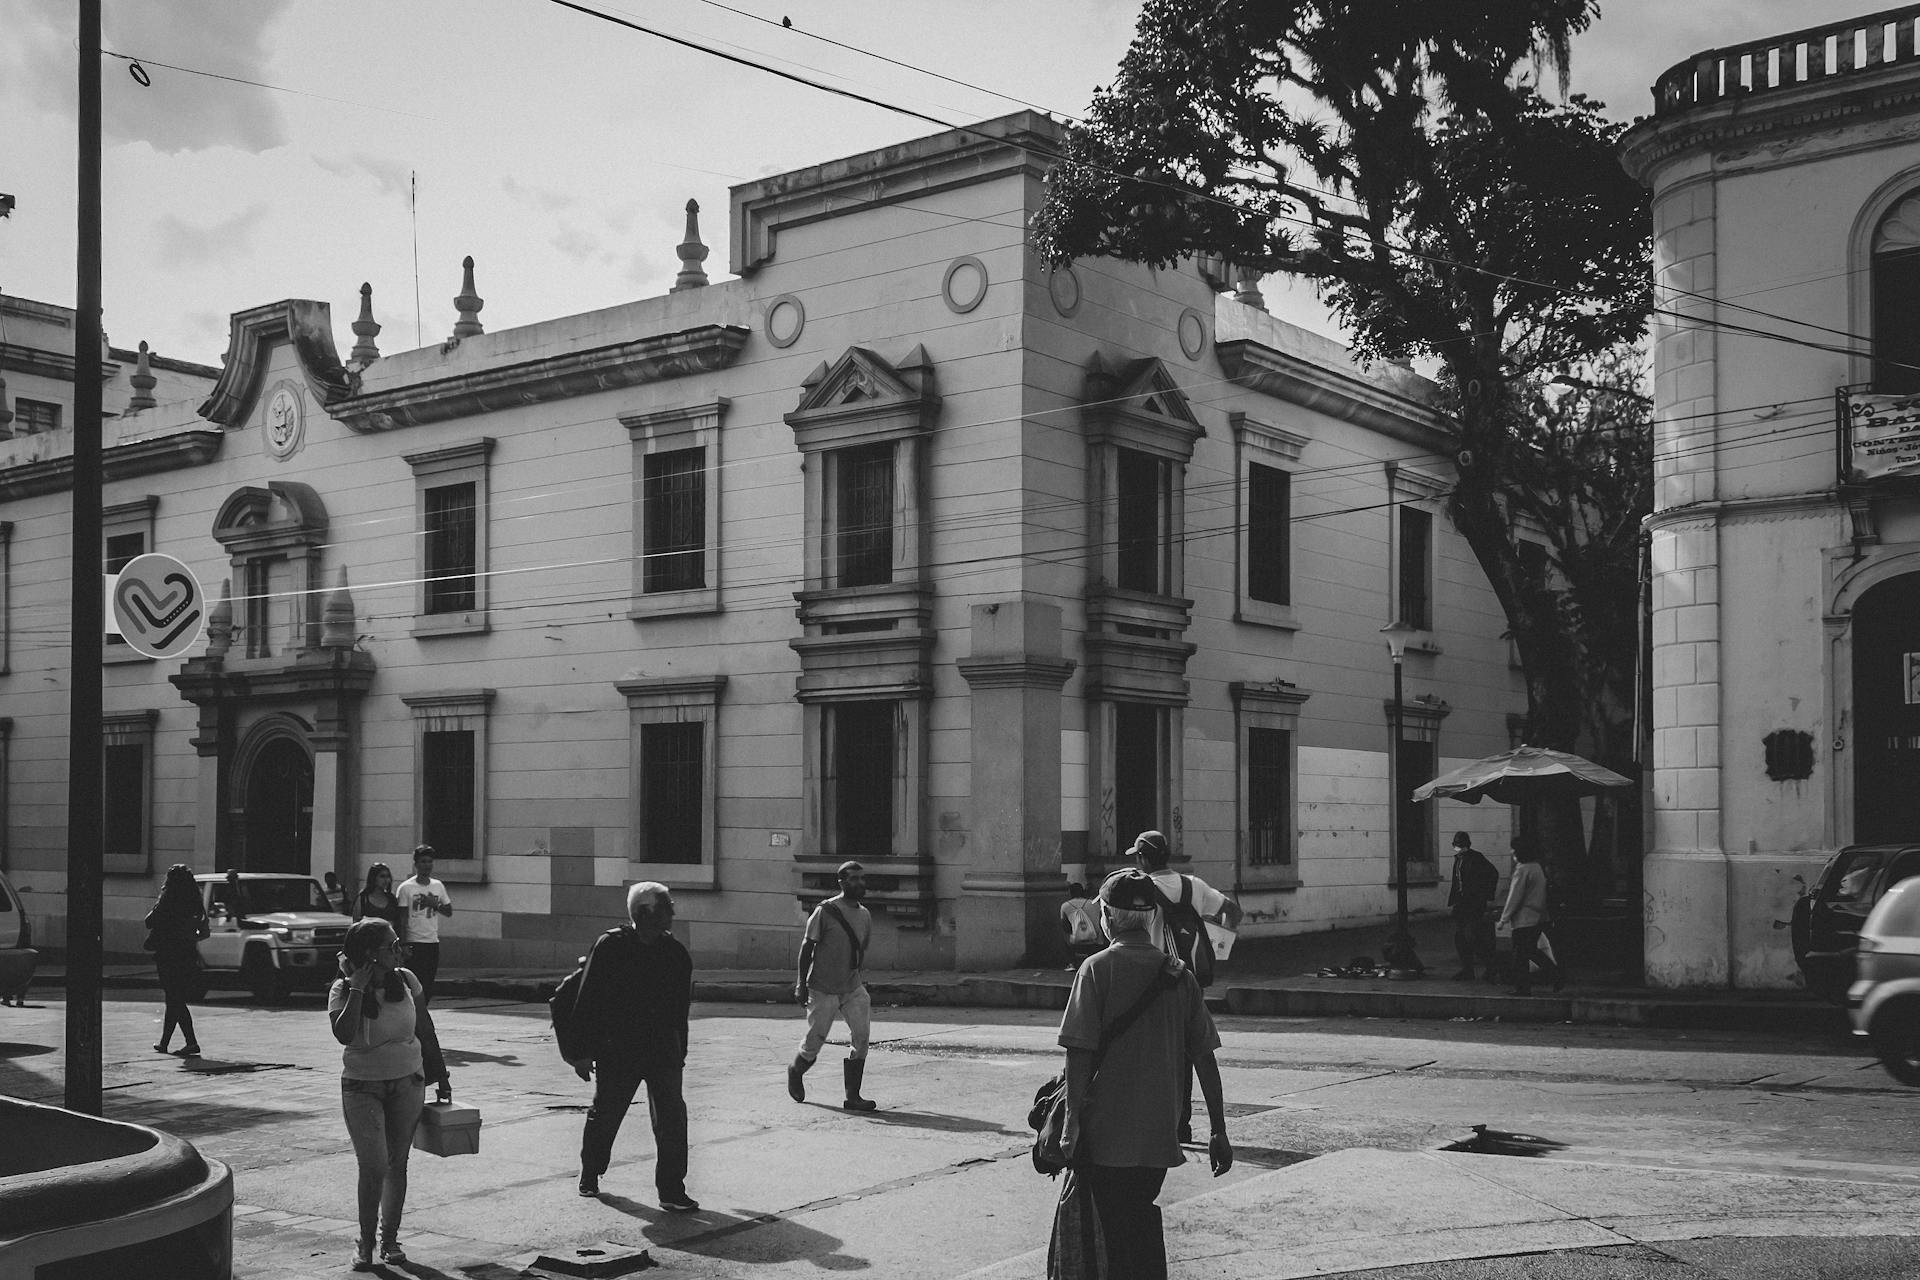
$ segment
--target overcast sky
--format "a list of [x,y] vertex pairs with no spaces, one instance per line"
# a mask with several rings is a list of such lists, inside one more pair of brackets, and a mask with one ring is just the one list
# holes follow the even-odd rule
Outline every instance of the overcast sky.
[[[932,125],[797,85],[537,0],[106,0],[103,45],[140,59],[151,85],[137,84],[123,58],[104,58],[104,323],[114,344],[215,365],[225,347],[229,313],[292,296],[330,302],[343,356],[362,280],[372,282],[386,352],[416,346],[410,174],[416,175],[421,341],[438,342],[452,329],[462,256],[474,255],[489,331],[663,293],[672,282],[687,198],[699,199],[712,276],[724,278],[727,189],[732,184],[936,132]],[[1123,55],[1140,5],[1133,0],[630,0],[595,6],[690,39],[959,124],[1033,106],[1077,116]],[[0,189],[18,200],[0,227],[0,292],[68,305],[74,300],[75,24],[72,0],[2,0],[7,26],[0,44]],[[1690,54],[1869,11],[1820,0],[1605,0],[1601,22],[1575,46],[1571,88],[1601,99],[1623,120],[1647,113],[1653,78]],[[1280,293],[1268,289],[1277,311],[1305,315]]]

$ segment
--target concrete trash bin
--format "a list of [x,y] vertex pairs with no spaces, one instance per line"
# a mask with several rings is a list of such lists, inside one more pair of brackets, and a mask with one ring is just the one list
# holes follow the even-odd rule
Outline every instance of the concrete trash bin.
[[452,1103],[433,1102],[424,1106],[411,1143],[415,1148],[442,1157],[463,1154],[478,1154],[481,1117],[478,1108]]

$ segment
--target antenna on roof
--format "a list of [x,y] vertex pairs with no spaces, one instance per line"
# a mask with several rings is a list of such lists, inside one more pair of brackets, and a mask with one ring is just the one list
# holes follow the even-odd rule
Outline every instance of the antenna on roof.
[[412,227],[412,239],[414,278],[416,301],[416,349],[423,345],[423,332],[421,319],[420,282],[417,225],[417,171],[410,170],[410,215]]

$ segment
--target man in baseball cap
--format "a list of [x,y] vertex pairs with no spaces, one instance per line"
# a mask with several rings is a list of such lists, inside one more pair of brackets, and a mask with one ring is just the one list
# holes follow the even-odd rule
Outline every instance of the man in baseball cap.
[[795,999],[807,1007],[807,1031],[802,1045],[787,1071],[788,1094],[797,1102],[805,1101],[804,1075],[816,1061],[836,1016],[845,1020],[851,1039],[850,1056],[843,1062],[844,1110],[873,1111],[878,1104],[860,1095],[870,1035],[871,1005],[862,970],[872,931],[872,914],[861,904],[866,893],[863,865],[850,859],[836,869],[841,892],[821,903],[808,918],[799,960]]

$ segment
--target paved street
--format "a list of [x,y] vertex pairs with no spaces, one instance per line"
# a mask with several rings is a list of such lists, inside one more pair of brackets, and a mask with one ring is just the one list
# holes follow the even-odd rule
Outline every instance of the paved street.
[[[1685,1199],[1690,1184],[1713,1206],[1708,1237],[1903,1236],[1920,1225],[1904,1208],[1920,1181],[1914,1100],[1846,1039],[1460,1022],[1221,1019],[1223,1071],[1241,1165],[1216,1182],[1197,1163],[1173,1172],[1165,1196],[1180,1276],[1329,1273],[1308,1254],[1217,1266],[1206,1258],[1251,1220],[1300,1228],[1353,1216],[1352,1241],[1366,1242],[1371,1196],[1406,1196],[1407,1170],[1457,1189],[1428,1206],[1441,1221],[1497,1193],[1571,1205],[1577,1231],[1544,1234],[1539,1248],[1589,1247],[1565,1256],[1566,1276],[1636,1277],[1647,1258],[1620,1253],[1622,1237],[1651,1249],[1628,1219],[1578,1221],[1582,1198],[1600,1199],[1595,1169],[1641,1166],[1633,1182]],[[455,1000],[437,1010],[459,1097],[485,1114],[480,1157],[416,1159],[405,1234],[421,1275],[502,1277],[544,1251],[608,1242],[645,1247],[680,1274],[716,1276],[851,1269],[904,1277],[1041,1275],[1054,1188],[1026,1165],[1023,1117],[1033,1087],[1054,1068],[1054,1013],[1011,1010],[881,1010],[868,1091],[884,1109],[866,1117],[787,1100],[781,1071],[798,1029],[792,1006],[698,1005],[688,1083],[694,1143],[691,1189],[706,1207],[699,1215],[667,1216],[654,1206],[645,1113],[630,1118],[599,1204],[573,1195],[578,1131],[588,1092],[556,1058],[542,1006]],[[130,993],[106,1006],[108,1114],[178,1132],[235,1168],[239,1276],[339,1275],[352,1239],[352,1160],[337,1104],[337,1054],[315,997],[270,1009],[222,995],[196,1013],[207,1058],[192,1066],[154,1055],[158,999]],[[58,1102],[62,1009],[57,996],[0,1012],[0,1092]],[[1347,1247],[1337,1257],[1376,1257],[1379,1265],[1514,1251],[1512,1229],[1462,1253],[1422,1252],[1421,1231],[1395,1237],[1394,1249]],[[1442,1154],[1479,1125],[1539,1138],[1537,1159]],[[831,1048],[809,1080],[821,1104],[838,1101],[837,1055]],[[1809,1211],[1780,1216],[1779,1176],[1800,1178]],[[1453,1280],[1521,1274],[1492,1270],[1405,1270]],[[1773,1274],[1736,1268],[1661,1275]],[[1905,1239],[1868,1246],[1905,1258]]]

